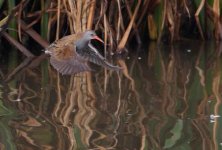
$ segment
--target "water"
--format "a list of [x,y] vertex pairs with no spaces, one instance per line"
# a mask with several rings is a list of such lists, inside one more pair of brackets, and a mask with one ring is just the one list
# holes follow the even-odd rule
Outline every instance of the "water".
[[188,41],[170,46],[156,45],[156,43],[151,43],[146,47],[136,49],[123,59],[119,58],[112,62],[125,67],[124,71],[120,73],[106,70],[100,67],[92,67],[96,71],[89,73],[82,73],[72,77],[58,75],[54,69],[48,64],[48,60],[43,58],[27,59],[23,58],[18,62],[13,62],[13,58],[5,59],[1,56],[0,85],[0,149],[12,150],[16,149],[21,150],[35,150],[39,149],[50,150],[66,150],[70,149],[75,150],[102,149],[106,150],[110,149],[115,150],[158,150],[162,149],[173,150],[216,150],[222,149],[221,92],[221,54],[222,48],[220,44],[208,43],[192,42]]

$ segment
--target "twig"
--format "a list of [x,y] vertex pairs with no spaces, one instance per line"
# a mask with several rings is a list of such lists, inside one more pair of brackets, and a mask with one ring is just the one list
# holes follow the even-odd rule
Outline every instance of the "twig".
[[23,71],[26,66],[28,66],[28,65],[31,61],[33,58],[29,58],[31,57],[27,58],[18,66],[8,75],[7,76],[6,80],[5,78],[5,82],[6,82],[10,81],[13,77],[14,76],[18,74],[19,72]]
[[49,46],[49,43],[40,36],[36,31],[31,28],[28,28],[27,30],[27,26],[24,21],[20,20],[18,21],[20,21],[22,30],[24,30],[24,32],[25,32],[29,35],[37,42],[43,47],[45,48]]
[[17,48],[25,55],[28,57],[34,57],[34,55],[27,49],[21,44],[9,35],[8,33],[4,32],[3,31],[3,36],[12,44]]

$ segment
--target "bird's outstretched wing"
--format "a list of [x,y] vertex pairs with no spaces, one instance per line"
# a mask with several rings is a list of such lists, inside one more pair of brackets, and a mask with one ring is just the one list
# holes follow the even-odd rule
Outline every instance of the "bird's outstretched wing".
[[[72,43],[68,41],[66,44],[56,44],[52,45],[53,47],[49,54],[51,55],[50,60],[51,65],[59,72],[64,75],[69,75],[78,73],[86,71],[91,71],[90,67],[88,66],[86,61],[80,57],[77,56],[75,52],[75,48],[76,48]],[[58,47],[55,47],[56,45]]]
[[111,64],[108,62],[107,61],[96,49],[96,48],[91,45],[91,43],[89,43],[88,47],[86,49],[82,50],[80,50],[76,49],[77,54],[85,60],[90,61],[88,62],[92,62],[98,65],[104,66],[105,68],[113,70],[117,70],[117,71],[122,69],[121,67],[117,66],[115,66]]
[[59,72],[64,75],[69,75],[78,73],[86,71],[91,71],[90,67],[88,66],[86,62],[82,62],[75,59],[69,59],[63,60],[59,60],[53,57],[51,57],[50,60],[51,65]]

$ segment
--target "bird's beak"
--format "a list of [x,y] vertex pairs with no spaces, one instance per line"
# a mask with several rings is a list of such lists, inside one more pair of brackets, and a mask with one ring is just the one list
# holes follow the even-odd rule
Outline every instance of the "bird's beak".
[[103,43],[105,42],[97,36],[96,35],[91,38],[99,41]]

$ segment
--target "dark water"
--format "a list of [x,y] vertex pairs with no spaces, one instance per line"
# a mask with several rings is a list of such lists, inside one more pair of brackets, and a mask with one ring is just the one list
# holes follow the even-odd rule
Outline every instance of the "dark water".
[[[125,68],[123,72],[119,73],[107,70],[100,67],[94,67],[96,71],[89,73],[82,73],[72,77],[58,75],[54,69],[49,65],[47,59],[40,57],[33,59],[28,59],[22,57],[16,61],[12,54],[6,59],[1,54],[0,87],[0,150],[36,150],[40,149],[49,150],[86,150],[90,149],[97,150],[159,150],[163,149],[172,150],[217,150],[222,149],[222,121],[220,117],[222,112],[221,99],[222,90],[221,81],[222,57],[221,59],[222,45],[212,43],[184,42],[170,46],[158,46],[154,43],[150,43],[148,47],[136,49],[123,59],[117,58],[112,62]],[[7,50],[2,49],[2,52]]]

